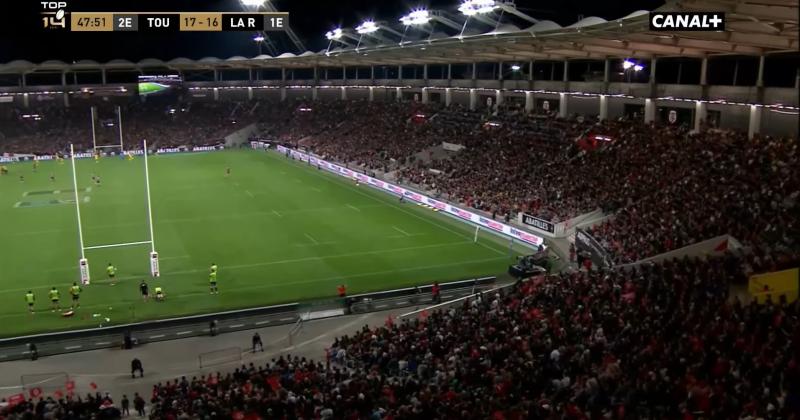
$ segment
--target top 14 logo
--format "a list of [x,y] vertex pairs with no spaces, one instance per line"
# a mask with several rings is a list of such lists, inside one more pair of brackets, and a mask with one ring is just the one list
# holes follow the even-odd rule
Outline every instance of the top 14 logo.
[[42,14],[43,27],[47,29],[62,29],[66,28],[66,18],[65,20],[66,12],[67,2],[63,1],[40,1],[43,10],[46,10],[40,14]]

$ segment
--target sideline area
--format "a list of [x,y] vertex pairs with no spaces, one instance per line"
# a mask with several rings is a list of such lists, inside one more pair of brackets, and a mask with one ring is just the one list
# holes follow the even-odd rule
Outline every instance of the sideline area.
[[[0,377],[0,397],[6,397],[21,392],[21,376],[26,375],[43,375],[65,373],[74,381],[77,394],[84,395],[88,392],[110,393],[117,407],[124,393],[130,400],[137,391],[148,403],[153,385],[159,382],[210,373],[231,371],[243,364],[253,363],[257,366],[281,355],[291,354],[324,361],[325,350],[337,336],[352,334],[366,325],[373,327],[384,325],[388,316],[394,317],[415,309],[407,307],[393,310],[309,321],[302,324],[302,328],[289,343],[289,332],[295,326],[290,324],[211,336],[198,337],[160,342],[136,346],[132,350],[110,349],[72,353],[42,358],[36,361],[13,361],[0,364],[3,373]],[[200,369],[199,364],[199,355],[229,348],[238,347],[242,350],[242,361],[236,360]],[[135,358],[141,359],[145,377],[132,379],[130,375],[130,361]],[[257,331],[260,335],[264,345],[264,352],[251,353],[251,338]]]

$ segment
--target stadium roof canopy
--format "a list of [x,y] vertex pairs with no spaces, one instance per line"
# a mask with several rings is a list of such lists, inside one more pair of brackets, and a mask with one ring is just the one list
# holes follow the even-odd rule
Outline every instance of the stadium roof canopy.
[[24,73],[34,71],[120,70],[165,67],[177,70],[261,67],[365,66],[492,62],[522,62],[532,60],[599,59],[612,58],[647,58],[668,56],[701,57],[720,55],[766,55],[783,52],[797,52],[800,48],[798,41],[798,0],[681,0],[671,1],[657,10],[695,12],[721,11],[726,13],[725,32],[650,32],[648,12],[641,10],[611,21],[596,17],[588,17],[567,26],[544,20],[520,28],[519,20],[502,22],[487,32],[472,30],[453,35],[431,27],[428,36],[389,42],[390,36],[373,36],[370,42],[358,43],[357,47],[346,43],[319,52],[285,53],[275,57],[264,55],[251,58],[235,57],[224,59],[209,57],[198,60],[179,58],[168,61],[146,59],[135,63],[124,60],[114,60],[103,64],[92,61],[80,61],[70,64],[57,61],[48,61],[38,64],[20,60],[0,65],[0,73]]

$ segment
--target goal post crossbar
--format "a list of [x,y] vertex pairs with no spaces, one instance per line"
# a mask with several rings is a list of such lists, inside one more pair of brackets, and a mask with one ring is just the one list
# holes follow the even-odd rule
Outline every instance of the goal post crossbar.
[[84,250],[111,248],[119,247],[132,246],[147,244],[152,244],[152,240],[146,240],[148,241],[143,241],[123,243],[112,244],[100,245],[85,247],[84,246]]

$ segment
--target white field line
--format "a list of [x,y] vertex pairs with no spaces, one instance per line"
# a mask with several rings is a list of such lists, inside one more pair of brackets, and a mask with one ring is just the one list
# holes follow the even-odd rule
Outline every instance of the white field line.
[[349,204],[346,205],[346,206],[358,212],[362,212],[361,211],[359,208]]
[[[440,224],[405,209],[392,202],[383,199],[364,192],[353,185],[345,184],[341,184],[353,191],[372,200],[382,203],[386,206],[392,207],[417,219],[466,239],[472,242],[473,238],[466,234]],[[310,173],[322,178],[328,182],[335,183],[339,185],[337,181],[327,175],[309,171]],[[506,253],[498,250],[483,243],[479,242],[477,244],[500,255],[506,255]]]
[[305,236],[310,240],[311,240],[314,245],[318,245],[319,244],[312,236],[307,233],[304,233]]
[[397,231],[406,236],[412,236],[409,233],[395,226],[392,226],[393,229]]
[[[224,220],[251,219],[256,216],[273,215],[280,217],[289,214],[296,214],[312,212],[339,211],[343,209],[343,206],[338,207],[325,207],[282,210],[277,210],[246,212],[227,215],[187,218],[163,219],[154,218],[155,226],[159,226],[182,223],[207,223],[213,221]],[[110,229],[119,229],[127,227],[138,227],[143,225],[143,223],[121,223],[110,225],[94,225],[84,226],[84,231]],[[12,236],[30,236],[47,234],[62,233],[66,232],[73,233],[75,227],[68,229],[54,229],[35,231],[27,231],[14,234]],[[382,204],[375,204],[371,205],[363,205],[362,208],[371,208],[386,207]]]
[[243,191],[250,197],[253,198],[255,197],[253,193],[248,190]]

